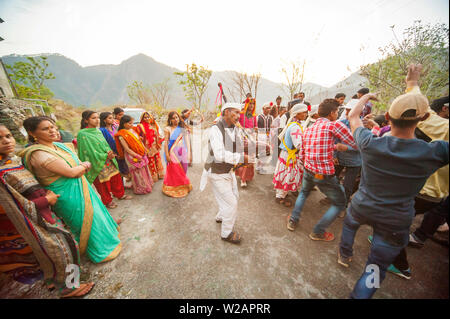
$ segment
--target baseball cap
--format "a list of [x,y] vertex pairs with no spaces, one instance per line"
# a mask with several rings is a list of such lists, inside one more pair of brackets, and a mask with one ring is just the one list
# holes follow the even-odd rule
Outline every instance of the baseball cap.
[[429,104],[428,100],[424,95],[417,93],[406,93],[395,98],[390,107],[388,112],[390,117],[393,119],[414,120],[423,116],[427,113],[429,108]]

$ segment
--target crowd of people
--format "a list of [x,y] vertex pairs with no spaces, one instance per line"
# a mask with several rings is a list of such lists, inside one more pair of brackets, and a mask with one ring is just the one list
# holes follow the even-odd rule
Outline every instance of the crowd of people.
[[[293,208],[286,225],[289,231],[295,231],[310,192],[320,190],[326,197],[320,202],[330,206],[308,236],[311,240],[329,242],[335,240],[335,235],[326,231],[338,216],[344,218],[337,259],[339,266],[350,267],[355,235],[360,226],[366,224],[373,228],[373,234],[368,239],[371,244],[367,265],[377,265],[382,282],[387,271],[408,279],[412,277],[406,254],[406,246],[422,247],[427,239],[448,220],[448,138],[448,97],[434,101],[430,106],[418,87],[421,65],[410,65],[406,82],[408,91],[394,100],[385,115],[374,116],[372,102],[378,98],[366,88],[362,88],[345,104],[346,95],[341,92],[315,106],[305,100],[305,94],[300,92],[284,107],[280,96],[262,106],[262,114],[256,115],[256,100],[249,94],[243,103],[224,103],[208,134],[208,152],[200,185],[201,192],[210,181],[219,208],[214,220],[221,224],[221,240],[240,245],[243,237],[233,229],[238,213],[239,190],[236,183],[239,178],[241,188],[251,187],[256,174],[273,174],[274,200],[282,207]],[[131,200],[134,196],[125,194],[125,189],[132,189],[135,196],[151,193],[155,183],[162,179],[162,193],[173,198],[186,197],[194,189],[186,173],[192,162],[192,127],[200,123],[188,119],[192,110],[185,110],[180,114],[174,111],[168,114],[166,127],[162,130],[150,112],[143,112],[138,124],[119,107],[112,112],[83,111],[78,136],[69,143],[63,143],[62,135],[52,118],[41,116],[28,118],[22,123],[28,134],[29,144],[15,155],[15,140],[8,128],[0,125],[0,198],[0,247],[0,271],[11,274],[15,280],[28,284],[44,278],[50,290],[58,286],[62,297],[80,297],[90,292],[95,283],[83,283],[77,289],[64,287],[65,267],[69,264],[80,264],[80,255],[85,255],[94,263],[107,262],[117,257],[122,248],[119,232],[121,220],[114,220],[107,209],[117,208],[116,200]],[[351,298],[371,298],[377,288],[365,285],[369,273],[364,270],[351,294]],[[408,234],[416,213],[425,213],[422,225],[414,233]]]

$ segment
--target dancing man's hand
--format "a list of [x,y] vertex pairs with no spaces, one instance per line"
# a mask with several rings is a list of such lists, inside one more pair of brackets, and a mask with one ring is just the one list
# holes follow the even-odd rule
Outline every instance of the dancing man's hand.
[[421,64],[410,64],[408,67],[408,72],[406,77],[406,81],[407,87],[412,87],[418,85],[418,83],[422,69],[423,68]]

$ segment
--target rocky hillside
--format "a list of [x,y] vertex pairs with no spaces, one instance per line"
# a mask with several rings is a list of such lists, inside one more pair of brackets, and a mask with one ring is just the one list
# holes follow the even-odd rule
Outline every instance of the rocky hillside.
[[[184,93],[177,83],[174,73],[177,69],[158,62],[152,58],[143,54],[136,55],[124,61],[118,65],[101,65],[82,67],[76,62],[60,54],[44,54],[48,56],[49,70],[56,78],[47,82],[47,86],[55,93],[55,97],[75,106],[97,107],[116,104],[130,104],[126,89],[126,87],[134,81],[140,81],[149,85],[161,82],[168,78],[171,87],[169,108],[186,108],[190,103],[184,98]],[[352,76],[330,88],[325,87],[312,83],[305,83],[302,88],[306,95],[308,100],[317,103],[323,98],[334,96],[338,91],[343,91],[349,95],[359,86],[358,75],[354,74]],[[282,84],[273,82],[261,77],[257,98],[257,109],[266,101],[272,101],[279,95],[283,96]],[[223,82],[225,89],[225,94],[231,85],[231,71],[213,72],[206,95],[206,99],[212,108],[218,91],[217,82]],[[3,63],[12,65],[18,61],[23,61],[26,57],[14,54],[2,57]],[[234,100],[230,95],[228,100]]]

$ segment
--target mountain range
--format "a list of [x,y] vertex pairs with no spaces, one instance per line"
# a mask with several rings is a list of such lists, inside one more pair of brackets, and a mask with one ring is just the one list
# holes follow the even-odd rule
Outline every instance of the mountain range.
[[[32,56],[46,55],[49,66],[48,71],[55,75],[55,79],[46,81],[46,85],[54,92],[56,98],[61,99],[74,106],[99,106],[123,104],[133,104],[128,96],[126,87],[134,81],[140,81],[149,85],[162,82],[168,78],[170,87],[170,99],[168,108],[188,107],[189,103],[184,96],[184,92],[178,84],[174,73],[180,70],[159,62],[144,54],[135,55],[117,65],[108,64],[83,67],[73,60],[60,54],[40,54]],[[345,79],[328,88],[314,83],[304,83],[301,90],[306,93],[306,99],[315,105],[325,98],[334,96],[338,91],[347,94],[347,101],[360,88],[367,84],[367,80],[356,72]],[[224,71],[220,72],[213,72],[209,82],[205,100],[210,102],[207,104],[213,107],[218,90],[217,83],[222,82],[225,89],[224,94],[229,95],[228,89],[231,85],[232,71]],[[267,101],[274,101],[278,95],[285,96],[282,85],[261,77],[257,93],[257,102],[258,108]],[[5,64],[12,65],[16,62],[25,60],[26,55],[11,54],[1,58]],[[287,104],[285,98],[282,104]],[[228,96],[229,101],[234,98]]]

